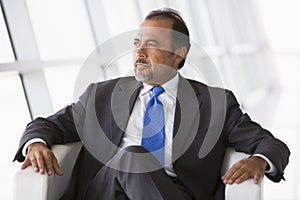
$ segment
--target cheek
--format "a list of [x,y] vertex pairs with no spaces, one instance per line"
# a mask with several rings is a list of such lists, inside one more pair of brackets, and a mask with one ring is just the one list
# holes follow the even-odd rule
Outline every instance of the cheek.
[[170,62],[172,58],[171,59],[170,54],[163,51],[160,51],[156,52],[156,54],[153,54],[153,60],[157,61],[159,63],[163,64],[168,63]]
[[174,57],[170,54],[166,54],[164,58],[164,61],[163,61],[167,66],[172,67],[174,66],[175,61]]
[[174,55],[167,51],[157,50],[150,50],[149,48],[148,54],[148,58],[149,60],[152,64],[170,66],[172,67],[174,64]]

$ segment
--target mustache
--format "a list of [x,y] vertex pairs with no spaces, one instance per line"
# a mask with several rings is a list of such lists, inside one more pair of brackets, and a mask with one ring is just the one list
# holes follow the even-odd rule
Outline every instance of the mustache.
[[144,58],[138,58],[135,60],[135,64],[142,64],[140,63],[145,64],[149,64],[149,62]]

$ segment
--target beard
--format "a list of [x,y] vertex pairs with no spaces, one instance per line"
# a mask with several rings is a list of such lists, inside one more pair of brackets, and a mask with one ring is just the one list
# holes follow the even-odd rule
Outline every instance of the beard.
[[147,84],[158,85],[165,83],[173,77],[174,77],[177,72],[178,71],[174,68],[164,64],[154,63],[152,63],[147,60],[143,58],[138,58],[135,62],[135,66],[134,71],[136,80]]
[[135,76],[136,80],[139,81],[146,83],[150,81],[153,77],[154,75],[152,70],[152,66],[149,61],[144,58],[140,57],[136,59],[135,64],[138,65],[134,68]]
[[151,66],[147,65],[143,67],[137,67],[134,69],[135,75],[136,80],[139,81],[146,83],[151,81],[153,78],[153,72],[151,68]]

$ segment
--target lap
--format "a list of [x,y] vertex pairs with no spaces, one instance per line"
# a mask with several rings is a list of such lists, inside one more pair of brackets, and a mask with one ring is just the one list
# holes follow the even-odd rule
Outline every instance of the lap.
[[[185,187],[183,183],[177,178],[172,178],[166,174],[163,168],[152,171],[141,173],[134,173],[126,171],[122,171],[106,166],[104,166],[97,174],[88,189],[85,199],[93,200],[94,199],[121,199],[119,200],[128,199],[139,199],[148,200],[157,199],[155,200],[164,199],[168,199],[189,200],[194,199],[192,194],[189,189]],[[138,146],[134,146],[127,149],[128,151],[133,152],[142,152],[147,151],[143,148]],[[130,159],[128,167],[131,165],[146,165],[150,163],[138,163],[138,160]],[[120,160],[124,159],[122,155]],[[151,165],[154,163],[151,160]]]

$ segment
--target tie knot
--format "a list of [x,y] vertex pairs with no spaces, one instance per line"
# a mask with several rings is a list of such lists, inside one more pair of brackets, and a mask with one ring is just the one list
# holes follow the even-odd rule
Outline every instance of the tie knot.
[[163,87],[159,86],[156,86],[152,88],[152,97],[156,97],[163,93],[165,90],[164,91]]

